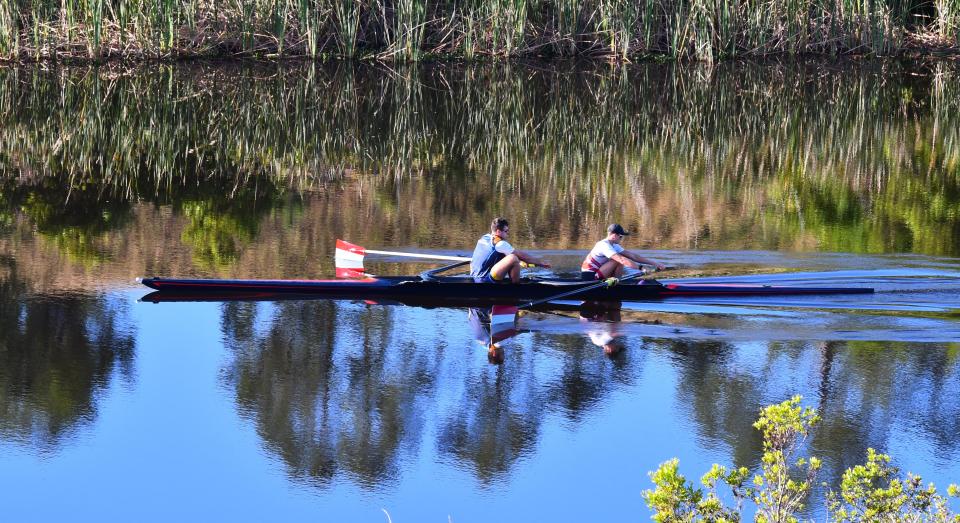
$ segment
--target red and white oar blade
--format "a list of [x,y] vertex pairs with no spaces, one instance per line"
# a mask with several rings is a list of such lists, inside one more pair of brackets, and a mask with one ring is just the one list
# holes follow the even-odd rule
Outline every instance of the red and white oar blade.
[[335,255],[335,265],[337,276],[344,278],[364,277],[364,267],[363,263],[365,252],[365,248],[338,239],[336,242]]
[[339,264],[336,265],[341,266],[339,262],[343,261],[345,265],[349,262],[356,262],[361,267],[366,252],[364,248],[339,239],[336,241],[335,258]]
[[518,310],[518,306],[494,305],[491,310],[490,317],[490,325],[491,337],[493,344],[509,338],[517,334],[516,323],[516,319]]

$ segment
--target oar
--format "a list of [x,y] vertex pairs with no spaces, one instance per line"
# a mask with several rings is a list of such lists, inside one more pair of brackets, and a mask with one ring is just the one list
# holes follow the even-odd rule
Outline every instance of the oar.
[[365,255],[370,254],[377,254],[412,258],[457,261],[469,261],[472,259],[467,257],[418,253],[387,251],[367,249],[363,247],[338,239],[336,243],[335,256],[338,266],[346,267],[352,262],[357,264],[361,267]]
[[611,287],[616,284],[642,277],[646,274],[643,270],[632,275],[621,278],[608,278],[599,282],[555,295],[550,297],[525,303],[517,307],[523,309],[565,298],[603,287]]

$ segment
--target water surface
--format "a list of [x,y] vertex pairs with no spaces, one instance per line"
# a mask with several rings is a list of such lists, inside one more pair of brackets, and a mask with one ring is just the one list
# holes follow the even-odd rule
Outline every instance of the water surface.
[[[392,521],[630,520],[647,516],[640,492],[651,486],[646,473],[676,455],[686,476],[697,479],[714,462],[758,468],[762,450],[753,423],[761,407],[799,393],[824,416],[807,449],[826,463],[819,479],[835,487],[844,468],[862,462],[869,446],[891,453],[899,466],[941,486],[960,481],[960,134],[956,63],[855,62],[729,63],[713,67],[646,65],[613,68],[572,64],[390,68],[242,63],[125,69],[0,69],[0,480],[5,519],[326,519]],[[496,214],[510,217],[515,244],[550,258],[557,272],[570,274],[610,221],[636,231],[626,245],[675,267],[663,280],[875,287],[868,296],[679,299],[623,304],[621,311],[601,313],[571,301],[520,317],[516,335],[499,342],[503,364],[488,362],[489,339],[469,309],[319,300],[144,303],[135,276],[314,278],[333,276],[333,241],[341,237],[366,246],[466,254]],[[387,257],[367,264],[374,274],[410,274],[430,266]],[[825,512],[819,488],[806,515],[822,520]]]

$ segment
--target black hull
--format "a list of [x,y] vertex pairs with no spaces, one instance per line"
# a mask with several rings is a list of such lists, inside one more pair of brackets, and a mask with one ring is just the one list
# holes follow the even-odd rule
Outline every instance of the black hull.
[[[482,302],[517,303],[540,300],[593,285],[597,283],[572,280],[538,280],[516,284],[502,283],[476,283],[464,278],[442,278],[435,281],[425,281],[417,277],[386,277],[361,280],[210,280],[154,278],[142,279],[141,283],[161,293],[152,293],[211,299],[268,299],[272,296],[292,298],[297,297],[321,297],[345,299],[450,301],[460,303]],[[637,283],[626,283],[608,288],[601,287],[583,291],[570,298],[576,300],[605,301],[639,301],[682,296],[774,296],[797,295],[861,294],[874,292],[868,288],[826,287],[798,287],[726,284],[662,284],[653,280],[643,280]],[[173,301],[159,299],[147,301]]]

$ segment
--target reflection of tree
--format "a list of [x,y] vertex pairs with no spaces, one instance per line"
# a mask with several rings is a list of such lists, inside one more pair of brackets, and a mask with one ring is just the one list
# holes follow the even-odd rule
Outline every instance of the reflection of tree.
[[99,188],[93,185],[72,186],[69,181],[51,177],[44,177],[35,185],[21,185],[14,179],[0,179],[0,231],[6,221],[12,222],[12,209],[19,209],[31,218],[40,235],[51,240],[64,252],[81,263],[89,263],[101,261],[108,257],[109,235],[123,229],[131,220],[131,204],[128,200],[103,199]]
[[[52,174],[40,179],[37,184],[21,184],[16,179],[0,177],[0,231],[13,224],[18,210],[30,219],[41,237],[50,241],[73,260],[89,266],[114,258],[116,246],[125,242],[115,237],[125,234],[133,219],[133,205],[127,198],[110,198],[107,189],[95,182],[76,183],[68,177]],[[242,250],[255,241],[264,216],[287,205],[279,196],[280,190],[269,180],[255,180],[240,184],[222,179],[212,179],[196,186],[176,187],[160,199],[176,201],[174,209],[186,217],[186,223],[180,239],[192,248],[194,263],[202,269],[222,269],[235,262]],[[157,239],[136,239],[148,243]],[[295,210],[299,206],[291,203],[290,208]]]
[[[504,364],[469,367],[441,387],[438,381],[453,362],[462,358],[461,347],[446,350],[447,339],[435,339],[437,345],[424,346],[424,333],[417,331],[411,340],[404,314],[409,309],[321,300],[275,303],[231,302],[223,305],[222,326],[225,340],[236,356],[226,375],[226,384],[235,392],[241,413],[253,421],[266,444],[284,460],[292,476],[323,483],[342,473],[354,478],[360,485],[371,486],[395,480],[403,452],[415,452],[423,439],[423,426],[436,426],[439,453],[469,467],[484,484],[511,470],[516,461],[533,451],[545,415],[552,410],[562,411],[570,420],[578,421],[611,390],[610,381],[627,379],[622,360],[609,361],[598,348],[579,336],[537,338],[537,345],[563,362],[556,377],[545,376],[534,368],[538,355],[511,349]],[[436,410],[450,387],[464,388],[447,410]],[[467,344],[472,351],[476,344],[471,338]]]
[[134,334],[124,329],[129,323],[121,306],[101,298],[70,296],[27,297],[24,293],[24,285],[17,280],[15,265],[8,261],[9,279],[0,271],[0,431],[15,438],[22,438],[46,446],[54,446],[80,423],[91,421],[95,415],[97,394],[108,386],[110,378],[118,366],[125,378],[130,376],[135,342]]
[[[391,346],[390,339],[391,312],[389,308],[358,309],[332,301],[277,303],[265,331],[260,334],[254,327],[268,308],[247,303],[234,303],[223,305],[223,333],[237,356],[227,382],[236,392],[241,410],[255,420],[261,436],[281,455],[293,474],[307,479],[327,481],[339,470],[355,477],[362,485],[372,485],[393,479],[396,475],[398,454],[406,442],[417,441],[420,396],[432,386],[434,376],[429,360],[417,352],[405,353],[403,347]],[[350,331],[344,331],[343,325],[351,325]]]
[[733,463],[737,466],[754,466],[762,453],[760,434],[751,427],[763,402],[763,381],[731,363],[731,354],[736,348],[725,342],[697,341],[678,339],[663,342],[675,356],[678,373],[677,384],[678,388],[677,401],[690,409],[692,418],[702,436],[711,440],[724,442],[731,448]]
[[549,400],[549,406],[560,411],[571,421],[580,421],[583,416],[588,413],[606,396],[611,392],[612,384],[618,382],[622,383],[630,381],[630,373],[625,370],[625,362],[630,354],[617,354],[612,357],[612,361],[606,358],[595,357],[603,352],[603,348],[595,345],[582,335],[564,336],[549,336],[534,335],[536,346],[548,346],[555,350],[562,360],[560,375],[550,381],[546,386],[546,396]]
[[182,234],[182,240],[193,247],[195,259],[206,268],[223,268],[236,261],[241,250],[255,240],[258,233],[260,221],[266,213],[281,206],[277,188],[271,183],[244,185],[229,192],[219,183],[213,182],[205,185],[203,195],[193,195],[177,202],[177,207],[188,219],[188,224]]
[[541,396],[536,389],[536,384],[530,381],[533,377],[516,367],[523,364],[519,354],[509,354],[506,364],[479,369],[479,375],[474,375],[469,378],[458,405],[442,424],[438,436],[438,446],[443,454],[454,457],[459,462],[469,464],[480,481],[489,484],[499,475],[508,472],[515,462],[534,447],[543,415]]
[[466,379],[466,387],[458,405],[442,424],[438,444],[442,452],[470,465],[480,480],[488,483],[510,470],[514,463],[534,448],[545,413],[557,410],[572,422],[579,422],[613,390],[612,382],[629,382],[631,374],[624,368],[627,355],[619,354],[612,361],[605,357],[598,357],[603,351],[583,336],[547,336],[531,333],[533,346],[549,352],[550,356],[561,360],[557,376],[546,376],[534,370],[535,358],[521,350],[507,350],[505,365],[481,369]]
[[844,346],[828,344],[821,350],[822,358],[834,358],[822,378],[826,385],[818,407],[823,418],[823,425],[815,434],[812,444],[815,451],[837,464],[831,479],[838,481],[842,470],[862,461],[868,447],[885,449],[895,437],[887,430],[895,424],[909,426],[929,440],[936,448],[940,459],[949,460],[951,455],[957,456],[960,445],[960,399],[954,391],[960,390],[957,349],[900,343],[850,342]]
[[[234,348],[236,360],[230,379],[236,390],[241,411],[257,421],[259,432],[298,475],[327,480],[336,472],[336,454],[334,442],[317,435],[328,421],[326,403],[329,399],[329,390],[334,332],[332,302],[314,302],[309,310],[304,306],[299,312],[288,307],[275,318],[287,327],[302,327],[290,331],[291,339],[285,339],[283,327],[273,327],[266,337],[258,336],[254,329],[261,310],[257,303],[225,303],[223,311],[223,328],[228,344]],[[314,406],[314,401],[319,402],[321,409]]]
[[[437,427],[436,445],[440,454],[473,472],[482,483],[494,481],[535,449],[545,416],[555,411],[574,423],[582,422],[621,384],[637,379],[636,365],[625,365],[648,352],[628,349],[611,361],[584,337],[527,333],[525,337],[535,349],[508,347],[505,364],[469,366],[452,380],[443,377],[453,350],[422,346],[424,333],[409,331],[400,308],[321,301],[270,304],[232,303],[224,305],[223,331],[236,356],[227,379],[242,412],[254,421],[265,442],[281,456],[295,476],[323,482],[343,473],[368,486],[394,480],[403,451],[415,451],[422,440],[422,426]],[[960,389],[956,347],[840,342],[812,345],[806,342],[730,343],[673,339],[647,341],[650,350],[666,350],[677,373],[677,411],[688,416],[701,439],[729,447],[735,465],[756,466],[762,451],[758,432],[752,426],[760,407],[796,393],[818,400],[823,419],[811,439],[811,453],[825,459],[825,477],[835,482],[843,469],[862,460],[865,447],[887,448],[893,441],[889,426],[910,425],[949,458],[960,448],[960,400],[948,392]],[[462,387],[447,410],[436,410],[450,386]]]

